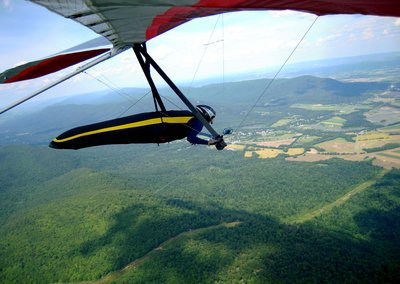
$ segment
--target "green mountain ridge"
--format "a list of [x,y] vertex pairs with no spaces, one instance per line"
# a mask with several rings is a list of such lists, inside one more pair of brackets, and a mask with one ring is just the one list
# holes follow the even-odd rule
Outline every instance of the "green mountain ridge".
[[[113,278],[111,283],[208,283],[212,282],[231,283],[240,280],[257,283],[275,283],[279,282],[308,283],[312,282],[393,283],[398,280],[399,258],[397,247],[399,239],[395,232],[400,228],[399,171],[392,171],[381,178],[372,186],[353,196],[346,202],[302,224],[285,223],[287,219],[325,207],[361,184],[376,179],[381,171],[368,162],[356,163],[338,160],[307,164],[286,162],[282,159],[264,160],[243,158],[239,153],[231,152],[215,155],[214,151],[198,147],[182,148],[182,142],[158,147],[105,147],[79,152],[60,152],[40,146],[13,146],[1,148],[1,169],[11,175],[2,174],[1,179],[0,280],[5,283],[43,283],[93,281],[124,267],[159,247],[164,242],[196,229],[209,228],[178,238],[124,273]],[[234,227],[214,226],[224,222],[238,222]],[[18,182],[8,182],[7,177],[22,177]]]
[[[251,109],[260,96],[262,96],[257,105],[261,106],[275,104],[286,107],[297,103],[321,103],[325,104],[356,103],[365,100],[368,96],[368,92],[386,90],[391,84],[384,82],[362,83],[354,83],[342,82],[327,78],[321,78],[310,76],[302,76],[297,78],[287,79],[277,79],[267,88],[270,83],[270,79],[262,79],[213,85],[189,89],[185,89],[189,99],[195,103],[205,103],[213,106],[219,114],[219,120],[226,124],[236,124],[238,118],[237,114]],[[102,94],[98,98],[94,93],[90,101],[87,95],[81,105],[79,97],[74,104],[72,98],[65,104],[59,102],[53,106],[49,106],[42,110],[2,121],[0,128],[1,138],[0,143],[4,144],[21,143],[34,143],[45,144],[62,132],[74,127],[97,122],[125,115],[153,110],[153,104],[151,98],[147,97],[144,103],[125,113],[127,106],[132,104],[142,96],[134,89],[129,100],[113,94],[106,96]],[[173,109],[186,108],[169,89],[161,89],[160,93],[167,98],[167,107]],[[170,104],[169,100],[175,101],[177,106]],[[129,88],[123,92],[129,94]],[[102,98],[105,102],[101,103]]]

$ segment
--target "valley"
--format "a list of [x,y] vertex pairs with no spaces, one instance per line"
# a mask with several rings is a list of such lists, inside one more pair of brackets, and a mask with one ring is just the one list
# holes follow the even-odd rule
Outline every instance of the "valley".
[[[299,114],[281,118],[271,124],[269,128],[262,127],[252,128],[238,133],[229,138],[230,144],[227,149],[235,151],[244,151],[244,157],[274,158],[280,155],[287,156],[287,161],[297,161],[314,162],[334,158],[344,159],[354,161],[373,160],[373,164],[388,168],[400,168],[400,111],[396,105],[400,98],[400,92],[392,90],[374,94],[371,98],[356,104],[331,104],[327,105],[321,104],[294,104],[289,107],[306,110],[326,113],[315,118],[308,119]],[[352,117],[347,116],[355,112],[362,112],[361,119],[372,124],[368,127],[346,127],[346,124],[357,124],[351,121]],[[267,112],[260,112],[261,116],[267,116]],[[385,105],[375,104],[382,101]]]
[[[0,283],[398,283],[400,265],[400,150],[399,77],[394,66],[385,78],[376,68],[355,70],[358,65],[349,64],[346,80],[340,79],[339,73],[331,74],[335,78],[308,76],[277,79],[268,90],[264,91],[271,79],[259,79],[198,87],[187,90],[193,102],[213,105],[217,111],[216,130],[233,127],[234,133],[226,136],[228,148],[219,152],[212,147],[190,144],[184,140],[158,145],[111,145],[72,151],[55,150],[48,147],[48,142],[64,130],[84,124],[150,110],[153,101],[147,98],[133,108],[120,98],[91,94],[90,98],[97,98],[95,105],[75,98],[2,117],[0,125]],[[169,91],[163,89],[163,95],[173,102],[169,108],[180,108]],[[133,101],[141,97],[143,90],[130,90]]]

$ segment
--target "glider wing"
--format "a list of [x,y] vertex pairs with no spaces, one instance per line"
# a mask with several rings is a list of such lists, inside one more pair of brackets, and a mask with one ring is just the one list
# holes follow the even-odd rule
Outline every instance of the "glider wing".
[[400,16],[400,6],[398,0],[281,0],[184,0],[177,1],[163,0],[93,0],[89,1],[81,0],[70,1],[66,0],[30,0],[40,5],[67,18],[74,20],[80,23],[106,38],[115,45],[130,45],[134,43],[142,43],[192,19],[228,12],[251,10],[292,10],[311,13],[318,15],[341,14],[357,14],[387,16]]
[[23,64],[13,68],[7,70],[0,74],[0,83],[9,83],[21,81],[29,79],[37,78],[60,70],[98,55],[110,50],[111,49],[94,49],[96,50],[91,50],[73,53],[56,55],[52,57]]
[[11,83],[40,77],[60,70],[76,64],[104,53],[112,49],[104,46],[111,45],[109,41],[103,37],[99,37],[78,45],[46,58],[26,63],[7,70],[1,73],[0,74],[0,83]]
[[[93,0],[89,1],[85,0],[31,0],[31,1],[65,17],[74,20],[91,29],[113,44],[113,46],[123,48],[138,43],[142,43],[182,24],[196,18],[229,12],[251,10],[292,10],[312,13],[317,15],[340,14],[357,14],[387,16],[400,16],[400,6],[398,0],[266,0],[182,0],[178,1],[162,0]],[[27,63],[8,70],[0,74],[0,83],[8,83],[35,78],[52,73],[103,53],[110,50],[102,48],[75,52],[62,53],[45,59]]]

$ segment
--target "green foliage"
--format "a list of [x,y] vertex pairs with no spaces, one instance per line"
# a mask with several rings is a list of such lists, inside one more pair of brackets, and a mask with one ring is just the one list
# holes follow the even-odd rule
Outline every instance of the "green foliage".
[[393,170],[387,174],[368,190],[363,192],[351,199],[344,205],[326,214],[320,216],[311,222],[313,226],[329,228],[341,235],[348,235],[366,245],[369,252],[375,255],[373,259],[376,266],[375,269],[380,269],[382,274],[382,279],[378,281],[375,277],[371,278],[370,282],[381,283],[397,283],[400,279],[398,272],[400,268],[400,252],[398,249],[398,244],[400,240],[400,195],[399,191],[400,187],[400,170]]
[[[15,146],[1,149],[2,185],[1,191],[0,278],[3,283],[66,282],[86,281],[100,279],[109,273],[121,270],[133,261],[135,266],[111,275],[110,281],[117,283],[231,283],[240,281],[257,283],[364,282],[378,282],[393,279],[400,256],[394,252],[398,239],[391,236],[397,229],[399,201],[398,189],[399,173],[394,171],[375,185],[376,190],[368,190],[355,205],[340,207],[305,224],[292,225],[285,223],[285,219],[315,210],[332,202],[361,183],[375,178],[379,170],[368,163],[355,163],[338,160],[308,164],[287,162],[282,159],[265,160],[244,158],[237,152],[216,152],[198,146],[188,148],[182,143],[159,146],[102,147],[76,152],[61,152],[41,147]],[[218,226],[225,222],[238,222],[231,226]],[[9,181],[6,176],[22,178]]]
[[[336,159],[314,163],[287,162],[281,157],[274,159],[243,158],[243,153],[211,150],[201,146],[190,146],[184,141],[163,145],[127,145],[97,147],[78,151],[56,151],[43,146],[5,146],[0,149],[0,283],[43,283],[93,281],[98,280],[114,283],[337,283],[397,283],[400,258],[398,251],[400,219],[399,171],[392,171],[370,188],[358,194],[345,203],[302,224],[293,224],[289,221],[333,204],[361,184],[376,180],[380,170],[369,162],[353,162]],[[278,126],[275,135],[299,132],[299,124],[314,125],[333,116],[332,111],[311,111],[287,106],[300,103],[340,104],[361,102],[371,95],[365,91],[386,89],[388,83],[345,83],[329,79],[304,76],[299,78],[275,80],[243,125],[243,129],[266,128],[285,117],[293,118],[287,124]],[[106,105],[60,105],[47,108],[40,113],[4,123],[0,143],[5,144],[16,139],[22,143],[46,143],[65,128],[110,118],[110,111],[120,113],[121,104],[126,110],[126,102],[107,101],[107,113],[102,111]],[[203,102],[213,101],[220,117],[216,124],[217,128],[238,125],[269,82],[262,80],[228,83],[222,93],[220,86],[207,86],[190,90],[191,98]],[[316,144],[341,137],[352,141],[348,134],[311,129],[300,129],[309,138],[292,145],[309,148]],[[346,127],[373,127],[359,112],[343,115]]]
[[400,147],[400,143],[389,143],[385,145],[380,147],[371,148],[363,149],[364,150],[368,153],[371,153],[381,151],[389,150],[394,149]]
[[372,129],[377,126],[365,119],[364,112],[366,111],[357,111],[352,113],[344,115],[343,116],[346,120],[346,121],[343,127],[348,128],[356,127],[357,128],[361,128]]

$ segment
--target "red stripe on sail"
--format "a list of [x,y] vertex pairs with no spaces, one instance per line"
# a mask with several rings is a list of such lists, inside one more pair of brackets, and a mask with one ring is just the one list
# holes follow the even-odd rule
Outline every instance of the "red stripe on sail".
[[12,76],[4,81],[4,83],[9,83],[31,79],[37,78],[60,70],[68,67],[88,59],[96,56],[110,50],[111,49],[98,49],[94,50],[90,50],[75,53],[63,54],[48,58],[41,61],[37,64],[29,67],[23,70],[17,74]]
[[391,16],[400,17],[400,6],[397,0],[337,0],[333,1],[319,0],[296,0],[292,1],[284,0],[232,0],[228,1],[212,0],[200,0],[197,4],[190,6],[172,7],[162,14],[155,16],[152,23],[146,30],[146,39],[148,40],[161,34],[171,29],[195,18],[214,15],[226,12],[238,11],[261,10],[292,10],[311,13],[318,15],[341,14],[358,14],[384,16]]

